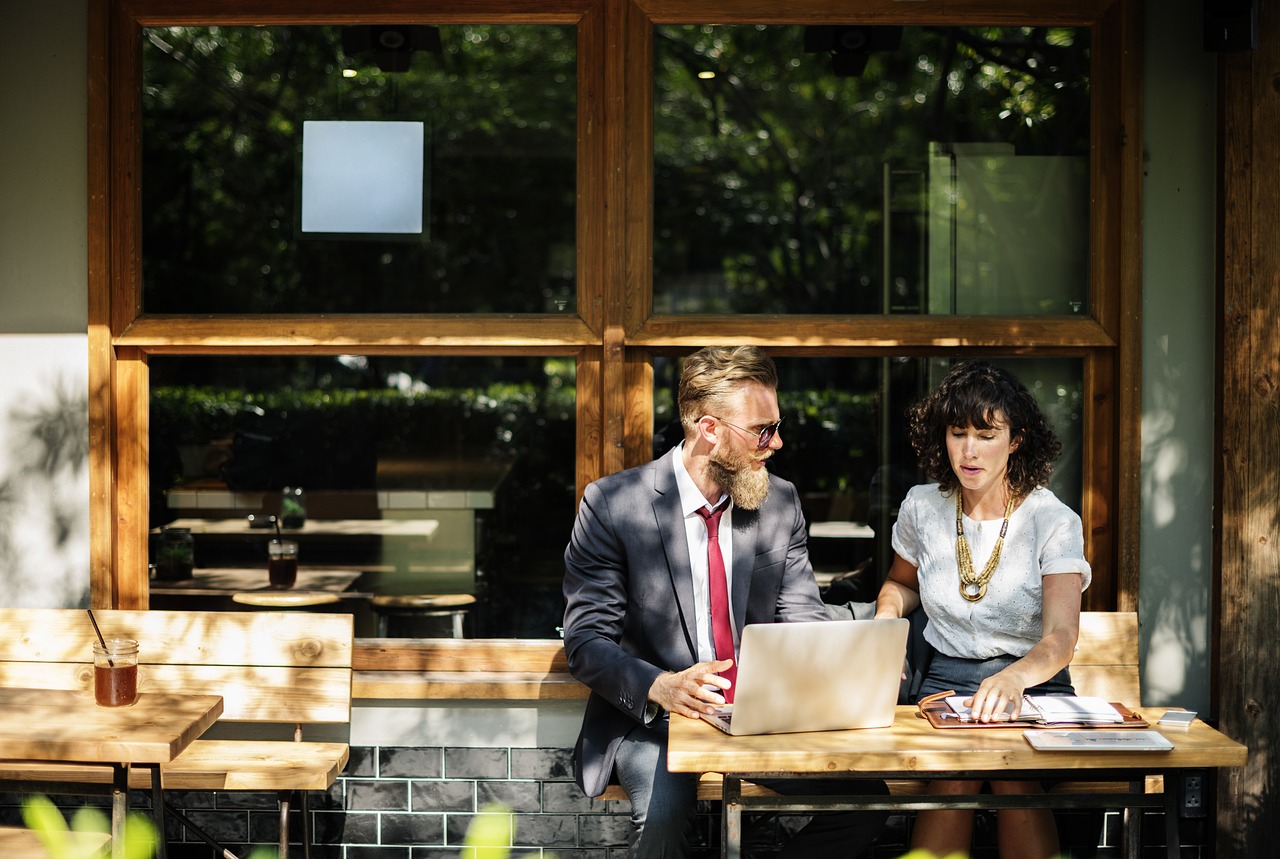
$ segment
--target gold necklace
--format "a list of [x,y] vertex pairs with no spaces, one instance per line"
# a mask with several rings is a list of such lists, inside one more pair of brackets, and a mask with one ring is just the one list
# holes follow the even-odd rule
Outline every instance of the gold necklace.
[[961,490],[956,489],[956,525],[957,533],[956,554],[960,583],[959,587],[961,595],[968,601],[975,602],[982,599],[986,594],[988,582],[992,577],[998,565],[1015,500],[1011,495],[1007,503],[1000,532],[989,558],[980,574],[975,574],[970,549],[963,528],[963,507]]

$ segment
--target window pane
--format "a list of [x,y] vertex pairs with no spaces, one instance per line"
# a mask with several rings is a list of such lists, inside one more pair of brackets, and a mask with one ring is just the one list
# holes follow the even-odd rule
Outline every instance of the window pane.
[[[143,309],[151,313],[573,312],[575,287],[576,107],[576,29],[568,26],[453,26],[438,27],[182,27],[146,29],[143,41]],[[346,229],[327,220],[317,229],[302,230],[302,167],[312,154],[302,146],[306,123],[401,124],[421,136],[419,165],[403,170],[412,189],[386,188],[386,177],[370,178],[371,161],[390,161],[392,154],[348,156],[349,208],[380,208],[405,195],[421,226]],[[382,42],[415,48],[394,54],[363,49]],[[358,195],[362,183],[372,199]]]
[[[554,638],[561,619],[561,558],[574,516],[575,363],[572,358],[466,358],[345,356],[298,358],[154,358],[152,364],[150,461],[153,560],[159,576],[152,589],[175,590],[164,552],[163,526],[193,528],[196,576],[206,582],[210,570],[257,570],[256,588],[266,587],[266,544],[274,528],[254,529],[248,521],[291,512],[281,497],[283,487],[302,487],[306,522],[281,529],[284,536],[299,541],[301,569],[354,572],[341,606],[357,615],[357,635],[375,634],[369,600],[373,594],[471,593],[480,600],[470,616],[469,636]],[[230,608],[230,591],[219,596],[153,595],[152,607]],[[411,622],[402,632],[430,635],[448,630]]]
[[[810,554],[822,585],[867,563],[865,571],[838,585],[829,597],[832,601],[873,600],[891,560],[890,530],[898,504],[910,487],[923,481],[907,438],[905,409],[932,389],[951,365],[950,358],[777,358],[783,446],[769,461],[770,470],[796,484],[810,527]],[[1033,393],[1064,446],[1048,487],[1065,503],[1079,513],[1082,499],[1081,454],[1082,443],[1083,365],[1077,358],[1003,359],[990,359],[1016,375]],[[655,457],[683,438],[674,407],[679,362],[660,358],[655,365]]]
[[672,313],[1072,314],[1088,312],[1090,95],[1088,30],[1067,28],[788,27],[738,26],[659,26],[655,32],[655,309]]

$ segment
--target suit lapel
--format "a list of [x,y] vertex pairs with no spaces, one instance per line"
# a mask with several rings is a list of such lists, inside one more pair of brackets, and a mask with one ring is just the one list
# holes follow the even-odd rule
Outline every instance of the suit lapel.
[[660,535],[660,542],[666,554],[667,566],[690,657],[693,661],[697,662],[696,629],[696,611],[687,538],[674,471],[674,465],[669,459],[680,451],[679,446],[655,462],[653,509]]
[[732,613],[738,639],[747,618],[748,599],[754,562],[758,552],[757,546],[759,538],[759,511],[735,507],[732,512],[733,566],[731,588]]

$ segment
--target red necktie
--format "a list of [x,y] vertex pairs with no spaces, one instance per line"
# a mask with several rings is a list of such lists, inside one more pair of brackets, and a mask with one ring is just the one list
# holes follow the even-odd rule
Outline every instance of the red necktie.
[[[708,566],[709,592],[712,626],[712,635],[717,659],[734,659],[733,638],[729,610],[729,601],[725,566],[718,539],[718,528],[721,517],[726,507],[721,507],[714,512],[705,507],[696,511],[704,519],[708,534]],[[736,681],[737,666],[735,661],[734,665],[721,674],[732,683]],[[724,692],[727,703],[733,701],[734,691],[732,687]]]

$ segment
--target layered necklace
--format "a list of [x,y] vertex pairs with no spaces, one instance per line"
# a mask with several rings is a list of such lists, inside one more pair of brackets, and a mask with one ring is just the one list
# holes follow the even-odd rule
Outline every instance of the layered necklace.
[[956,487],[956,527],[957,533],[956,554],[959,577],[959,587],[961,595],[970,602],[976,602],[985,596],[988,584],[998,566],[1011,514],[1014,508],[1015,500],[1012,494],[1006,505],[1004,516],[1000,531],[990,556],[980,573],[975,573],[969,545],[964,533],[962,492]]

